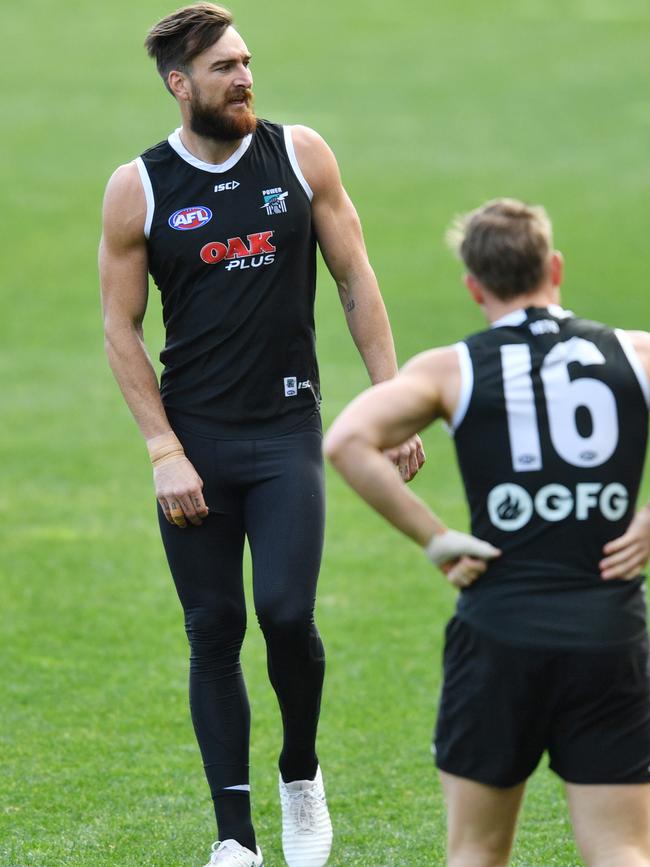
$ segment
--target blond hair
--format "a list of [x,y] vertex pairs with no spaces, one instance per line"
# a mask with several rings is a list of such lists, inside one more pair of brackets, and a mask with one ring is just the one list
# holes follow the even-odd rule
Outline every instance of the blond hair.
[[503,300],[530,293],[543,281],[553,247],[552,226],[546,210],[540,206],[532,206],[511,198],[500,198],[488,202],[476,209],[455,219],[446,236],[448,244],[464,263],[468,271],[488,290]]

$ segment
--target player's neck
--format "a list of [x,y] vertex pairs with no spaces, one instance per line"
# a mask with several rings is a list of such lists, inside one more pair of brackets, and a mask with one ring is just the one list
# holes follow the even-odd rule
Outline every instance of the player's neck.
[[195,134],[185,123],[180,130],[180,136],[183,146],[195,157],[203,162],[216,165],[226,162],[230,156],[237,151],[243,140],[242,138],[234,140],[223,141],[212,138],[208,138]]
[[518,296],[507,301],[503,301],[486,293],[484,297],[483,309],[486,317],[490,323],[494,322],[514,311],[531,307],[546,307],[553,304],[560,305],[560,295],[558,287],[550,285],[545,285],[537,290],[527,294]]

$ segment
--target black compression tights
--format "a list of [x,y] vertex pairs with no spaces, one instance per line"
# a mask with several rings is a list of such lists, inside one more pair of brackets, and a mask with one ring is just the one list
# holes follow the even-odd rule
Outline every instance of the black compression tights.
[[316,416],[294,433],[262,440],[217,441],[176,431],[204,484],[204,495],[211,512],[201,527],[178,528],[167,523],[159,510],[161,532],[169,564],[183,608],[190,647],[190,702],[192,718],[216,812],[220,840],[232,838],[255,850],[247,791],[230,787],[246,787],[249,783],[248,763],[250,712],[239,656],[246,627],[246,613],[242,579],[242,557],[245,536],[252,550],[254,607],[266,641],[268,672],[280,705],[284,736],[279,768],[285,781],[313,778],[317,767],[315,744],[325,663],[323,647],[312,616],[323,541],[324,508],[320,422]]

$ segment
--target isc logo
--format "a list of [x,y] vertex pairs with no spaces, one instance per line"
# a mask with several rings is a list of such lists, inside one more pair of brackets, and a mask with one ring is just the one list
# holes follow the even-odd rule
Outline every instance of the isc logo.
[[173,213],[169,218],[168,222],[170,227],[177,230],[185,231],[199,228],[209,222],[212,218],[212,213],[209,208],[202,206],[191,206],[179,210]]

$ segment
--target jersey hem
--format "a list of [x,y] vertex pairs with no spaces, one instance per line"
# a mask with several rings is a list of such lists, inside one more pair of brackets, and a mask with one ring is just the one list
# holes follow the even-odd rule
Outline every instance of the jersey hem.
[[166,413],[173,430],[184,432],[192,436],[215,441],[250,440],[266,439],[289,434],[304,425],[311,417],[320,420],[320,407],[311,406],[301,411],[295,410],[281,418],[286,425],[277,423],[270,425],[258,422],[247,425],[234,423],[229,425],[211,424],[209,432],[204,428],[194,426],[184,418],[182,413],[177,413],[166,407]]

